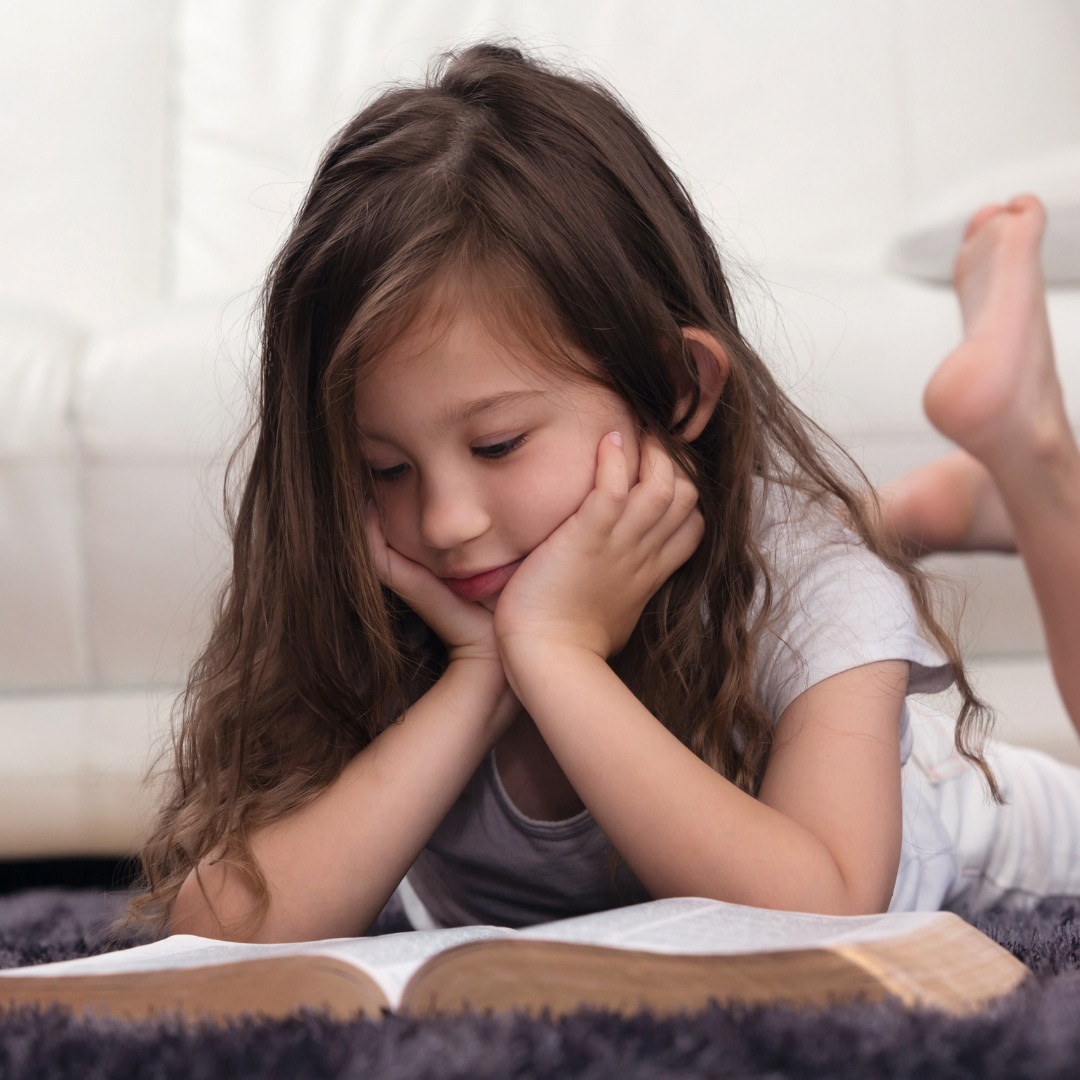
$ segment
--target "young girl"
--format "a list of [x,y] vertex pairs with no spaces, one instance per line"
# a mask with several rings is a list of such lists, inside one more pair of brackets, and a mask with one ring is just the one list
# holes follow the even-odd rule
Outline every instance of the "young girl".
[[[425,86],[388,91],[357,115],[328,150],[266,287],[259,423],[235,527],[233,575],[185,698],[172,790],[143,858],[149,885],[135,913],[173,931],[272,941],[364,934],[395,896],[416,926],[494,923],[518,926],[666,895],[696,895],[761,906],[842,914],[932,906],[971,892],[963,838],[942,791],[997,789],[978,747],[984,714],[966,682],[957,649],[933,618],[923,577],[834,464],[827,442],[787,399],[741,335],[716,249],[684,190],[637,123],[608,91],[501,47],[480,44],[450,58]],[[953,725],[907,706],[907,694],[942,689],[955,679],[962,708]],[[1047,891],[1070,891],[1074,867],[1051,864]],[[924,773],[902,771],[918,735]],[[1018,877],[979,896],[1027,887]]]

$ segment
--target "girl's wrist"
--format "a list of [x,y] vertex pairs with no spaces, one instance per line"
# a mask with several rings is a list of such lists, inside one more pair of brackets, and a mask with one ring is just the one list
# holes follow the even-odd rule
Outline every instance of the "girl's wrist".
[[535,627],[506,629],[496,634],[500,657],[505,665],[508,655],[526,660],[540,652],[547,654],[565,651],[569,653],[588,652],[606,661],[611,644],[610,636],[601,625],[566,621],[557,623],[545,623]]
[[495,657],[463,655],[451,653],[447,667],[444,672],[444,677],[451,672],[458,673],[481,684],[495,689],[505,683],[506,677],[501,660]]
[[460,707],[465,714],[481,717],[495,739],[509,726],[519,710],[520,706],[509,682],[501,660],[467,655],[452,657],[439,682],[443,690],[455,698],[461,698]]
[[581,663],[596,663],[608,666],[600,644],[565,636],[516,633],[500,637],[500,647],[504,672],[512,686],[522,685],[536,678],[550,678],[553,672],[558,672],[566,665],[576,666]]

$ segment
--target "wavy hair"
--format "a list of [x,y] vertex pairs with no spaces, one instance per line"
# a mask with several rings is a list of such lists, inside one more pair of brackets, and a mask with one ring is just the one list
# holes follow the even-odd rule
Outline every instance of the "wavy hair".
[[[421,85],[392,87],[363,108],[326,149],[290,234],[270,267],[261,300],[262,332],[258,415],[245,456],[246,477],[232,516],[233,570],[218,602],[213,629],[181,699],[167,795],[142,857],[146,885],[129,917],[161,930],[187,874],[209,855],[235,864],[258,899],[253,920],[266,911],[267,886],[249,848],[249,835],[316,797],[379,732],[438,678],[446,659],[439,641],[376,579],[360,521],[370,482],[355,433],[355,392],[363,369],[411,322],[441,280],[469,281],[501,308],[501,317],[545,328],[553,343],[591,358],[591,374],[618,393],[697,484],[706,533],[697,551],[650,600],[626,649],[613,663],[636,695],[694,753],[745,791],[755,792],[769,754],[773,724],[754,691],[757,643],[776,601],[754,529],[755,488],[763,481],[794,487],[838,513],[869,548],[906,580],[924,630],[950,661],[962,701],[955,745],[993,781],[979,751],[988,716],[970,689],[956,644],[935,618],[927,579],[883,528],[865,476],[786,396],[741,332],[716,246],[687,192],[638,122],[610,90],[591,78],[558,70],[513,47],[488,43],[445,55]],[[676,404],[690,394],[692,414],[698,400],[698,372],[682,328],[712,333],[730,357],[730,375],[709,425],[692,443],[682,439]]]

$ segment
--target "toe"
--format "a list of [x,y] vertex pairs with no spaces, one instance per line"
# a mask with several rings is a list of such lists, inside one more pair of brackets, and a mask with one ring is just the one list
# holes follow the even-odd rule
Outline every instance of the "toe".
[[970,220],[966,228],[964,235],[964,240],[968,239],[980,230],[994,217],[1005,209],[999,204],[989,204],[976,212]]

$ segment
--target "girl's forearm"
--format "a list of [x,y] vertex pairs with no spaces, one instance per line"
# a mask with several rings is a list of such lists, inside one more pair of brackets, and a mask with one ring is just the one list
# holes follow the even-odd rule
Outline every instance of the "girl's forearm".
[[[270,903],[265,919],[246,938],[257,941],[295,941],[363,934],[497,739],[519,709],[498,662],[483,660],[453,661],[436,685],[350,762],[339,778],[306,807],[254,833],[251,849],[269,885]],[[170,931],[232,938],[251,910],[252,896],[234,869],[206,859],[200,869],[205,895],[192,873],[180,892],[173,913]]]
[[[524,639],[504,646],[510,682],[570,781],[612,843],[654,898],[687,895],[771,908],[843,914],[879,909],[882,898],[863,895],[849,882],[824,842],[792,819],[748,795],[710,768],[654,718],[600,657],[590,651],[549,641]],[[558,670],[557,680],[544,675]]]

